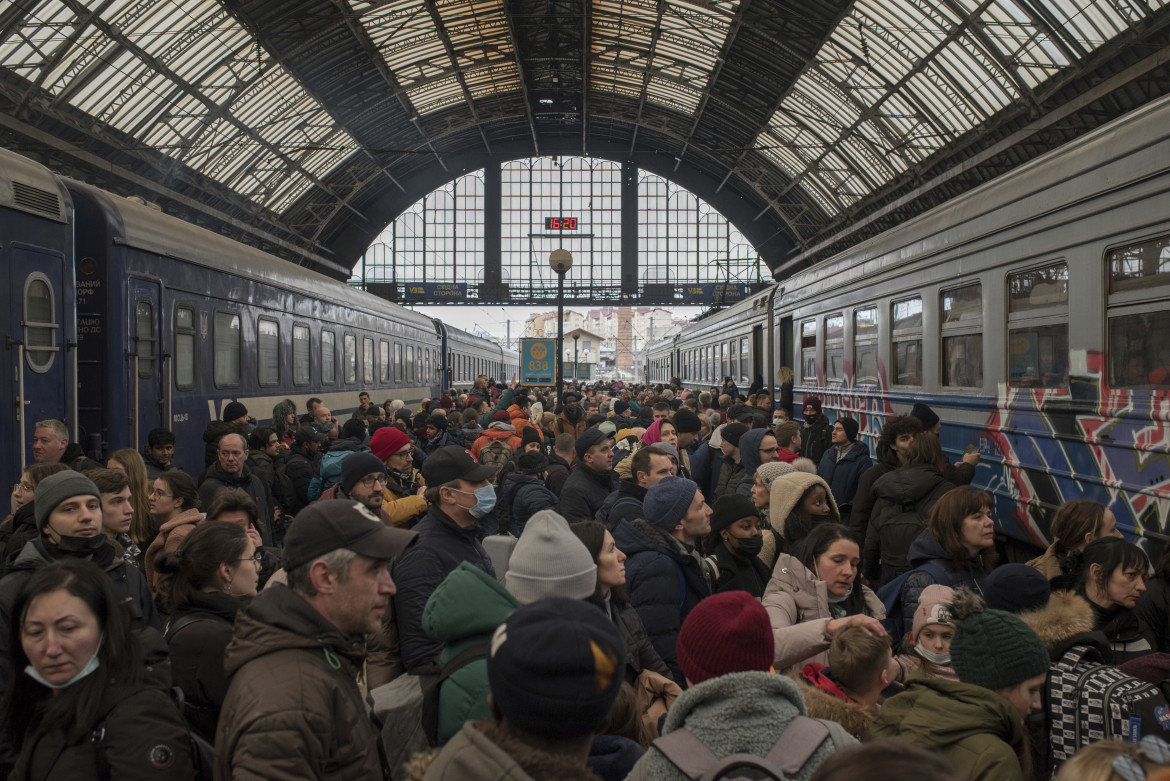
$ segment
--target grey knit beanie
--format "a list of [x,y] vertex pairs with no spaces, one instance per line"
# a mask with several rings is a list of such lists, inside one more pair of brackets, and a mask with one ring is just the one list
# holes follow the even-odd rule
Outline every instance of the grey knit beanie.
[[38,483],[34,497],[34,510],[38,529],[44,530],[51,513],[60,503],[74,496],[89,495],[101,500],[101,493],[95,484],[82,473],[73,470],[69,470],[46,477]]
[[756,474],[764,484],[766,488],[770,491],[774,480],[781,475],[793,473],[798,470],[791,463],[779,462],[769,462],[760,465],[756,470]]
[[565,518],[551,510],[544,510],[531,515],[509,559],[508,570],[504,577],[504,587],[522,604],[528,604],[547,596],[560,596],[583,600],[594,594],[597,583],[597,567],[584,543],[571,531]]

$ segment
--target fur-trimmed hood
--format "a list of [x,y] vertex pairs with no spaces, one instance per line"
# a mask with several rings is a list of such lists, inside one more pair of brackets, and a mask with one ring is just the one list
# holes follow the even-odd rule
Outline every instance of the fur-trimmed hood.
[[1058,659],[1068,647],[1071,640],[1094,630],[1095,620],[1091,605],[1085,598],[1070,591],[1053,591],[1045,607],[1019,613],[1018,617],[1026,623],[1040,638],[1046,645],[1052,659]]
[[836,722],[843,727],[848,733],[862,741],[868,734],[870,725],[876,715],[876,711],[869,711],[856,702],[846,701],[812,684],[794,669],[787,676],[795,681],[804,699],[809,717]]
[[506,732],[493,720],[483,720],[466,724],[443,749],[416,755],[404,767],[405,778],[409,781],[460,781],[601,781],[587,767],[570,758],[541,751],[520,741]]
[[840,523],[840,513],[830,487],[824,480],[815,474],[798,471],[777,476],[773,481],[770,490],[768,515],[772,528],[783,537],[786,519],[797,506],[805,492],[815,485],[824,486],[832,512],[826,522]]

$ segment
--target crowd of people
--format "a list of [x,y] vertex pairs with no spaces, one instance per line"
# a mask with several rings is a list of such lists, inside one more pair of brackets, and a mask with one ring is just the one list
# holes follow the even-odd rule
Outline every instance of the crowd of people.
[[[0,529],[0,778],[27,779],[639,779],[735,778],[734,758],[749,755],[765,778],[856,779],[1170,779],[1170,551],[1152,569],[1143,549],[1123,539],[1107,506],[1083,500],[1064,503],[1050,523],[1052,544],[1029,563],[998,563],[992,496],[975,486],[977,452],[949,464],[939,440],[941,419],[923,403],[869,431],[842,409],[831,420],[818,397],[806,394],[796,421],[788,383],[776,401],[759,379],[745,395],[730,381],[707,392],[601,383],[557,393],[479,377],[471,388],[410,404],[359,394],[357,408],[339,420],[319,399],[281,401],[261,427],[241,402],[230,402],[197,442],[178,442],[168,429],[150,430],[142,451],[117,450],[103,464],[86,456],[59,420],[37,423],[31,463],[13,489],[13,512]],[[200,475],[172,465],[177,451],[204,454]]]

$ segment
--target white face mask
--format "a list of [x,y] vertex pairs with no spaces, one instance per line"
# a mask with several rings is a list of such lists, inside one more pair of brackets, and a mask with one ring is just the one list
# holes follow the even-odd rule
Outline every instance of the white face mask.
[[920,645],[915,645],[914,650],[924,659],[938,665],[949,665],[951,661],[950,653],[936,653],[931,651]]
[[54,689],[64,689],[85,678],[99,668],[100,662],[98,655],[104,636],[104,632],[99,638],[97,649],[82,670],[66,682],[57,684],[52,683],[45,679],[35,668],[32,664],[27,665],[24,672],[43,686]]

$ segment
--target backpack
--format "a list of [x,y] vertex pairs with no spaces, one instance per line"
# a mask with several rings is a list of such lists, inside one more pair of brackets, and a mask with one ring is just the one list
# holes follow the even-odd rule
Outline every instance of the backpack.
[[[188,701],[181,688],[176,686],[172,690],[172,698],[176,701],[193,736],[214,742],[214,732],[219,714],[219,709],[194,704]],[[163,637],[169,647],[175,635],[192,624],[204,621],[216,622],[230,627],[231,623],[212,613],[204,611],[195,611],[181,615],[177,618],[169,618],[164,625]]]
[[497,471],[493,483],[498,478],[503,467],[511,460],[512,450],[505,440],[493,439],[479,449],[478,459],[480,464],[496,467]]
[[811,757],[829,736],[829,729],[822,722],[803,716],[797,716],[785,729],[764,758],[743,752],[719,758],[689,730],[681,728],[654,740],[652,745],[670,762],[692,781],[728,781],[756,779],[769,779],[773,781],[787,781],[800,773]]
[[1050,726],[1049,740],[1053,773],[1065,761],[1086,745],[1102,740],[1119,739],[1136,744],[1145,734],[1160,734],[1163,738],[1170,734],[1170,709],[1165,696],[1158,687],[1126,674],[1111,665],[1103,664],[1096,650],[1088,645],[1076,645],[1069,649],[1049,670],[1046,687]]
[[308,495],[311,501],[316,501],[326,491],[334,485],[340,482],[342,462],[348,456],[357,451],[349,450],[339,450],[325,453],[320,462],[319,476],[313,478],[309,486]]
[[900,504],[884,500],[871,516],[870,527],[877,529],[881,564],[879,583],[885,584],[912,568],[908,560],[909,548],[926,527],[928,516],[926,509],[936,498],[933,490],[919,500],[904,499]]
[[[193,767],[197,781],[213,781],[214,753],[213,744],[188,727],[187,732],[190,744]],[[106,719],[104,716],[90,733],[90,741],[94,748],[96,778],[100,781],[111,781],[111,771],[107,755],[105,741],[106,731],[105,727]],[[185,709],[185,697],[180,687],[172,687],[168,693],[182,714]]]
[[881,622],[896,645],[905,638],[909,630],[908,617],[903,614],[902,592],[905,584],[910,575],[920,571],[929,573],[939,585],[950,585],[949,574],[939,565],[931,560],[901,574],[880,588],[876,594],[885,608],[886,618]]

